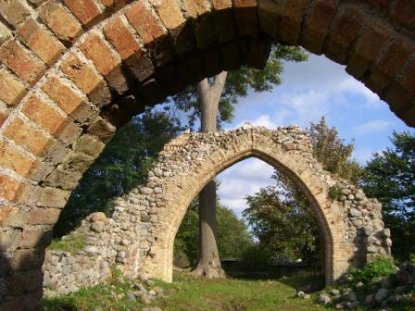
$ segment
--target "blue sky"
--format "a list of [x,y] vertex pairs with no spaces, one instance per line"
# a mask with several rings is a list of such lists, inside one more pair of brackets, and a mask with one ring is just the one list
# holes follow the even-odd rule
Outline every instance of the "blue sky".
[[[391,146],[389,138],[393,130],[402,131],[406,130],[415,131],[408,127],[389,110],[388,105],[381,100],[361,83],[346,73],[343,67],[321,56],[310,55],[308,61],[304,63],[287,63],[282,77],[282,84],[271,92],[263,93],[251,93],[237,104],[235,117],[232,123],[224,125],[226,129],[232,129],[240,126],[246,121],[271,128],[296,124],[304,128],[309,126],[310,121],[316,123],[324,115],[329,126],[336,127],[341,138],[348,142],[355,139],[355,147],[354,158],[363,164],[370,159],[373,153],[381,151]],[[248,159],[231,167],[218,176],[221,186],[218,193],[222,203],[236,212],[239,217],[241,211],[246,208],[244,196],[254,194],[258,189],[272,184],[270,177],[273,172],[273,168],[258,159]]]

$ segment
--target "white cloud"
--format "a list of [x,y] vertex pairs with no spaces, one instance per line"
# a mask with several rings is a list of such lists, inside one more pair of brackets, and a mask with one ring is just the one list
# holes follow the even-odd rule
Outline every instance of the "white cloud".
[[262,114],[264,115],[261,115],[255,119],[251,120],[248,121],[247,119],[243,120],[235,126],[237,128],[242,126],[245,122],[249,122],[250,123],[254,126],[262,126],[266,127],[270,129],[276,129],[278,126],[276,122],[271,121],[271,116],[267,114]]
[[387,129],[391,126],[391,122],[390,121],[382,120],[373,120],[375,121],[370,121],[368,122],[355,127],[355,132],[361,135],[368,134],[376,133],[377,132],[381,132]]
[[328,93],[324,91],[317,91],[312,89],[305,92],[287,93],[283,93],[280,104],[287,110],[292,111],[290,116],[295,118],[296,122],[294,123],[298,123],[302,126],[308,126],[309,122],[319,120],[322,116],[327,114],[328,110]]
[[364,85],[364,84],[357,80],[351,77],[349,77],[346,79],[341,80],[338,86],[336,91],[340,93],[347,92],[353,94],[362,96],[365,98],[365,102],[371,105],[378,105],[382,103],[378,95],[374,93]]
[[236,164],[220,174],[218,177],[220,184],[218,195],[222,204],[234,210],[238,217],[240,217],[243,210],[247,208],[245,197],[248,195],[253,195],[260,190],[259,189],[273,184],[273,182],[270,178],[274,171],[274,168],[262,161],[257,159],[249,159]]

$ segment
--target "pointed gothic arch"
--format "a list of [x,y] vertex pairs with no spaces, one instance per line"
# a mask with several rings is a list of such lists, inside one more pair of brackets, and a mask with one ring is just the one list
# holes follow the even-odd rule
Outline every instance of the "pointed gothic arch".
[[[0,130],[1,142],[0,185],[1,272],[0,277],[6,288],[0,307],[6,309],[29,309],[39,302],[42,291],[40,282],[27,281],[43,279],[40,269],[45,247],[50,241],[50,231],[67,199],[83,173],[94,160],[119,126],[144,109],[183,89],[186,85],[224,70],[233,70],[245,65],[261,68],[267,60],[271,40],[290,45],[299,45],[316,54],[323,54],[335,62],[346,65],[346,71],[367,86],[388,103],[392,111],[409,125],[415,125],[415,95],[414,26],[415,6],[413,1],[352,0],[280,0],[196,0],[81,0],[17,0],[0,2]],[[13,285],[19,280],[25,280],[18,289]]]

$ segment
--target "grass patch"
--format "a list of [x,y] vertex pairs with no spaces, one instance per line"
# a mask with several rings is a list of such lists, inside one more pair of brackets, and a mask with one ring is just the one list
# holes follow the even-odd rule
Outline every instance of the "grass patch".
[[61,251],[73,253],[74,251],[82,249],[84,246],[84,239],[85,239],[84,235],[80,234],[75,234],[77,235],[71,235],[65,236],[60,239],[53,239],[51,243],[48,248],[49,250],[56,251]]
[[[248,311],[272,310],[299,311],[322,311],[328,309],[315,303],[313,299],[307,300],[294,298],[296,291],[294,287],[306,285],[316,281],[319,277],[311,276],[301,276],[286,278],[279,280],[246,280],[236,279],[210,280],[194,278],[187,272],[175,272],[173,283],[166,283],[156,280],[154,285],[164,287],[164,298],[159,298],[153,301],[149,306],[157,306],[166,311]],[[93,310],[97,308],[104,310],[141,310],[144,306],[140,302],[128,300],[125,294],[135,286],[133,282],[117,278],[109,283],[82,290],[76,293],[52,299],[44,299],[44,311],[51,311],[75,310],[80,311]]]

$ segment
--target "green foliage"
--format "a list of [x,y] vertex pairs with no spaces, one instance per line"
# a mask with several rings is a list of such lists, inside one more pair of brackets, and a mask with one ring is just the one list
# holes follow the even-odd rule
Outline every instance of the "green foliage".
[[353,280],[357,283],[358,282],[368,283],[376,279],[394,274],[396,271],[396,267],[394,264],[392,259],[388,258],[381,258],[376,261],[368,264],[361,269],[351,269],[350,274],[353,276]]
[[337,200],[340,196],[341,192],[339,187],[336,185],[329,188],[329,197],[334,200]]
[[269,248],[265,248],[260,245],[253,245],[245,251],[242,257],[242,264],[245,270],[250,271],[268,271],[272,270],[271,266],[272,260],[275,254]]
[[351,159],[354,148],[354,142],[347,144],[345,144],[344,140],[340,138],[337,130],[335,127],[329,128],[323,116],[318,124],[310,123],[310,128],[307,129],[313,149],[313,156],[322,164],[324,169],[328,171],[352,182],[356,182],[362,174],[362,168],[355,160]]
[[392,231],[394,244],[392,249],[395,257],[402,261],[408,260],[410,254],[415,252],[415,245],[413,242],[413,235],[415,229],[415,133],[406,132],[398,133],[394,131],[391,140],[394,146],[380,153],[376,153],[373,158],[367,164],[360,182],[366,194],[371,197],[375,197],[382,203],[383,207],[382,211],[385,223]]
[[409,256],[409,262],[410,262],[414,264],[415,264],[415,253],[411,253]]
[[104,212],[109,216],[113,211],[113,199],[127,193],[133,188],[143,182],[154,158],[163,147],[165,143],[178,134],[179,129],[165,113],[148,111],[142,115],[134,119],[118,131],[114,137],[107,145],[100,156],[84,174],[79,184],[73,192],[54,229],[55,237],[63,236],[72,230],[88,215],[94,212]]
[[[240,69],[235,71],[229,72],[219,104],[219,115],[218,117],[219,129],[222,122],[230,122],[233,118],[235,110],[235,105],[239,98],[247,96],[249,89],[258,92],[272,91],[273,87],[280,84],[284,61],[288,61],[301,62],[307,60],[308,56],[300,47],[289,47],[278,44],[274,44],[268,61],[264,69],[260,70],[244,66]],[[169,102],[175,106],[169,109],[179,119],[178,109],[183,112],[188,116],[188,127],[194,129],[197,120],[200,120],[201,112],[199,100],[197,92],[196,85],[189,85],[184,91],[171,97]]]
[[85,238],[84,235],[80,234],[75,234],[77,235],[73,235],[65,236],[65,238],[59,239],[56,238],[52,240],[52,241],[48,248],[50,250],[57,250],[67,252],[74,253],[74,251],[82,249],[84,246],[84,242]]
[[[239,220],[234,213],[234,212],[221,205],[217,202],[216,210],[217,228],[217,240],[218,250],[221,258],[241,258],[245,250],[251,246],[253,242],[243,221]],[[175,251],[175,263],[181,267],[186,267],[186,256],[190,266],[194,266],[197,262],[199,258],[199,228],[198,201],[196,198],[191,204],[187,211],[176,236],[174,247]]]
[[252,233],[257,237],[262,248],[267,248],[273,251],[275,255],[288,259],[293,260],[300,258],[310,262],[316,260],[319,256],[319,246],[317,222],[310,205],[298,187],[290,180],[278,172],[272,177],[276,180],[277,185],[264,188],[252,196],[247,196],[246,199],[249,207],[243,213],[244,218],[248,221]]

